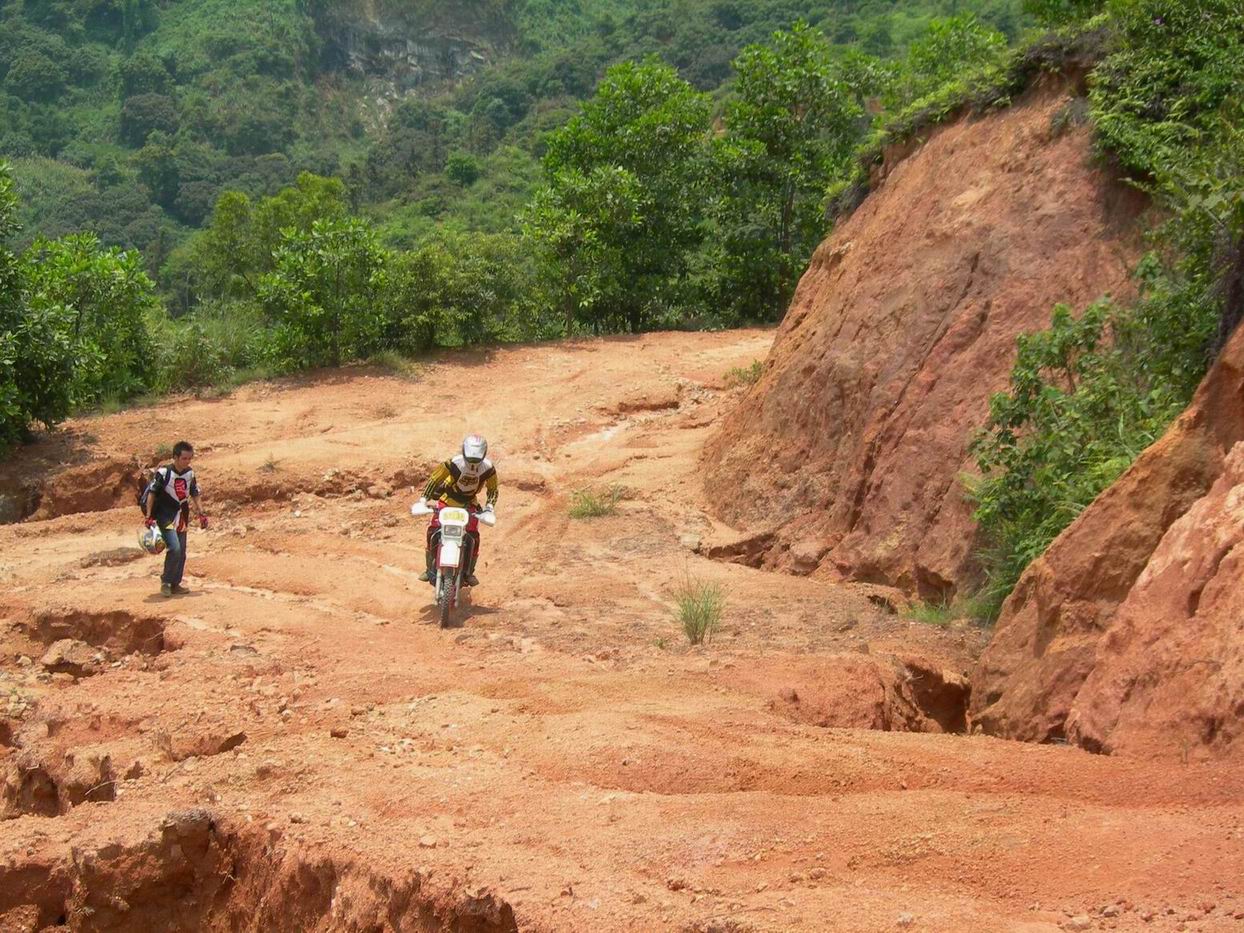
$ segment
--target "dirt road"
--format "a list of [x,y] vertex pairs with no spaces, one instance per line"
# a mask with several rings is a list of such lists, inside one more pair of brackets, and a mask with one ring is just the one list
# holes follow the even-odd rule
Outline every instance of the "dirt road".
[[[706,517],[699,455],[712,423],[745,389],[725,387],[724,373],[765,356],[771,333],[738,332],[592,341],[445,357],[408,379],[363,369],[78,422],[26,452],[9,470],[51,476],[34,519],[0,528],[0,762],[7,779],[0,835],[0,928],[283,930],[877,930],[1244,929],[1244,775],[1204,764],[1159,765],[976,737],[817,726],[857,707],[893,728],[878,677],[910,653],[931,669],[965,670],[985,635],[910,622],[854,589],[711,558],[746,552],[739,533]],[[470,429],[489,436],[502,480],[499,526],[486,536],[478,589],[464,627],[443,632],[433,623],[430,588],[419,582],[423,529],[405,511],[429,468]],[[215,526],[191,535],[188,597],[160,599],[157,560],[134,556],[135,510],[124,501],[131,462],[184,435],[198,444],[198,470]],[[672,613],[672,590],[687,576],[719,581],[729,596],[722,628],[708,648],[688,648]],[[571,520],[570,493],[591,485],[622,491],[616,516]]]

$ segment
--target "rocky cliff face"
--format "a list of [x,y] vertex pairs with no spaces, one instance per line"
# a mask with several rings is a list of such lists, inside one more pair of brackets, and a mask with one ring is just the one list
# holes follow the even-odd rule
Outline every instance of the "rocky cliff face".
[[1200,388],[1191,406],[1116,484],[1094,502],[1025,573],[1007,604],[973,680],[973,722],[987,733],[1038,741],[1066,738],[1089,749],[1130,754],[1187,756],[1238,754],[1244,751],[1244,332],[1236,333]]
[[719,511],[732,524],[766,532],[767,516],[778,510],[793,516],[767,542],[758,562],[771,567],[898,586],[927,598],[947,597],[970,576],[974,526],[959,477],[971,465],[966,446],[987,415],[989,394],[1006,387],[1018,334],[1045,328],[1056,302],[1081,306],[1103,295],[1129,292],[1128,272],[1136,254],[1136,218],[1144,203],[1112,182],[1094,163],[1087,127],[1061,132],[1074,93],[1064,87],[1037,89],[1021,104],[995,115],[945,126],[894,168],[866,201],[818,250],[795,295],[761,379],[716,435],[704,457],[710,488],[721,491]]
[[512,39],[512,25],[500,14],[468,4],[398,3],[369,0],[328,6],[316,11],[316,27],[323,42],[323,63],[326,68],[386,84],[394,93],[406,93],[421,87],[463,80],[496,58]]

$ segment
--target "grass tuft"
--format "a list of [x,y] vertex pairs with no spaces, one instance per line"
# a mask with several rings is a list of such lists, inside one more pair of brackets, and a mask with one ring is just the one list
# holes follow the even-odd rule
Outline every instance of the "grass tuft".
[[617,510],[617,505],[622,497],[622,490],[616,486],[605,489],[579,489],[572,494],[572,502],[569,515],[574,519],[587,519],[614,515]]
[[708,644],[719,625],[725,605],[725,595],[721,586],[713,582],[688,578],[680,586],[674,595],[678,610],[677,615],[690,645]]
[[948,628],[956,620],[970,620],[978,624],[988,625],[996,615],[990,592],[986,589],[976,594],[959,596],[952,600],[924,601],[912,603],[903,613],[904,618],[943,629]]
[[763,362],[755,359],[748,367],[733,367],[726,372],[724,378],[725,383],[728,388],[753,385],[760,380],[763,370]]
[[911,604],[904,613],[905,618],[918,622],[940,628],[948,628],[951,622],[958,617],[955,604],[948,601],[933,602],[921,601]]
[[383,350],[371,357],[368,362],[372,365],[390,375],[407,380],[416,380],[422,376],[422,366],[416,361],[394,350]]

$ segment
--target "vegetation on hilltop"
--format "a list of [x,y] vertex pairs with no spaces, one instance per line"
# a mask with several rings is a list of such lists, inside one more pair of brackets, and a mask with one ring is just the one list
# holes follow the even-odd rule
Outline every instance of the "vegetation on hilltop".
[[1043,14],[1064,23],[1106,9],[1111,30],[1104,59],[1091,75],[1091,114],[1100,144],[1160,203],[1169,219],[1153,235],[1153,248],[1135,270],[1142,297],[1131,306],[1102,301],[1077,314],[1065,307],[1055,308],[1050,331],[1021,337],[1010,391],[993,398],[988,428],[974,443],[982,478],[971,483],[985,540],[982,562],[987,575],[983,605],[994,615],[1026,566],[1152,443],[1187,404],[1211,361],[1244,313],[1244,111],[1236,91],[1244,85],[1244,8],[1231,0],[1116,0],[1036,3]]

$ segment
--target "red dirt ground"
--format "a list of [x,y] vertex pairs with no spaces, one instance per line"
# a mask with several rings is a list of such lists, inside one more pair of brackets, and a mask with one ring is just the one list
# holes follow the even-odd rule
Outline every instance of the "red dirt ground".
[[[765,572],[702,555],[739,534],[707,518],[698,457],[713,422],[746,390],[725,388],[724,373],[766,355],[773,334],[748,331],[593,341],[445,357],[407,380],[365,369],[74,422],[9,465],[7,483],[50,469],[37,518],[0,529],[0,766],[8,776],[0,841],[0,929],[382,930],[785,930],[1052,931],[1060,929],[1236,930],[1244,925],[1244,774],[1208,764],[1152,763],[982,737],[819,727],[790,709],[800,695],[851,704],[882,683],[817,684],[827,671],[889,672],[893,653],[953,672],[968,670],[985,637],[973,628],[924,626],[878,607],[867,590]],[[442,632],[432,621],[431,589],[419,582],[423,528],[405,512],[427,469],[470,428],[490,437],[502,480],[501,524],[486,536],[480,586],[464,627]],[[132,554],[138,514],[110,480],[183,434],[198,443],[198,470],[215,526],[191,535],[188,597],[160,599],[157,561]],[[688,575],[719,581],[728,597],[722,628],[709,647],[688,648],[673,614],[672,590]],[[570,492],[590,484],[624,490],[616,516],[571,521]],[[64,637],[87,644],[59,661],[43,654]],[[72,477],[86,475],[94,496],[76,495]]]

